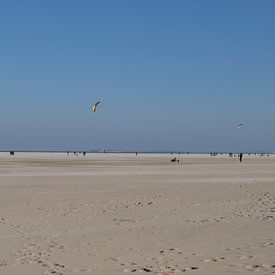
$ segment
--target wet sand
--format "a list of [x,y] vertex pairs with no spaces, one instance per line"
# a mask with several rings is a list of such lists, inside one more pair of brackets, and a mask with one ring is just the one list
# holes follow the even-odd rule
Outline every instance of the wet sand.
[[89,154],[85,157],[62,154],[16,154],[13,158],[7,154],[0,153],[0,274],[24,275],[35,274],[121,274],[145,272],[150,274],[255,274],[275,274],[275,157],[244,157],[243,163],[227,157],[193,156],[175,156],[180,159],[180,163],[170,163],[170,155]]

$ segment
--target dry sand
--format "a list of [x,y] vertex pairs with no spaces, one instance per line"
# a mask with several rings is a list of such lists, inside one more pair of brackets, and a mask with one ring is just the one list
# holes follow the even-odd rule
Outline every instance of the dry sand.
[[0,157],[0,274],[118,274],[146,272],[153,274],[255,274],[270,274],[275,272],[275,157],[244,157],[244,162],[240,164],[237,159],[230,159],[226,157],[192,156],[179,156],[180,163],[170,163],[170,155],[128,155],[94,154],[76,157],[59,154],[16,154],[14,158],[2,153]]

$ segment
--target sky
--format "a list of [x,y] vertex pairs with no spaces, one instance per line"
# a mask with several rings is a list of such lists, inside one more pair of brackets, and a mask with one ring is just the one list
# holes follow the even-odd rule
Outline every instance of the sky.
[[[132,0],[85,0],[11,1],[3,0],[0,4],[0,150],[87,150],[100,149],[146,151],[271,151],[275,151],[275,0],[241,0],[183,0]],[[91,105],[99,99],[102,103],[95,114],[91,111]],[[236,129],[241,122],[245,124],[241,130]]]

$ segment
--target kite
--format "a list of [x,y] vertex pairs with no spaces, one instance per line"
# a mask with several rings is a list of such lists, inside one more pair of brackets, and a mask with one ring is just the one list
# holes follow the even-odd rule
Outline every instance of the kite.
[[238,125],[238,129],[241,129],[244,125],[245,124],[241,123]]
[[97,109],[97,106],[102,102],[99,101],[97,102],[94,104],[93,104],[92,108],[95,113]]

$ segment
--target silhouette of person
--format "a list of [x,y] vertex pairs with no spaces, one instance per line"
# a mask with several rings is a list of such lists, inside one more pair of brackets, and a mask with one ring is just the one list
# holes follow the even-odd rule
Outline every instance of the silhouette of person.
[[244,153],[240,153],[239,159],[241,163],[242,162],[243,154]]

